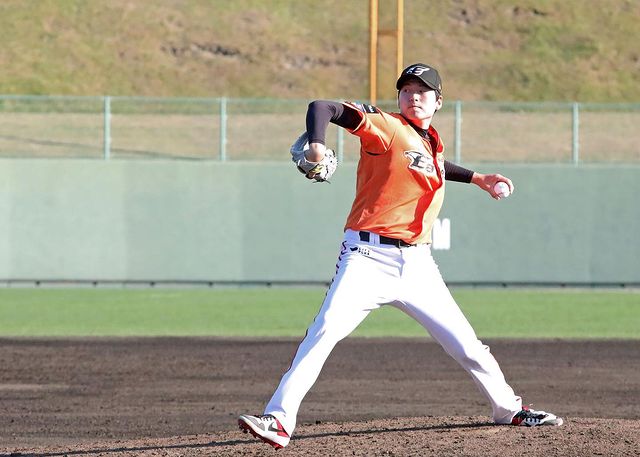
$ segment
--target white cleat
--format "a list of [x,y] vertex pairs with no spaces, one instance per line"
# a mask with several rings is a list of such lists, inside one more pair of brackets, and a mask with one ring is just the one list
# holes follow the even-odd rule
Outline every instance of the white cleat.
[[272,446],[276,449],[282,448],[288,445],[290,437],[278,420],[273,415],[262,415],[256,416],[244,414],[239,416],[238,421],[239,428],[245,433],[249,432],[255,437]]
[[523,406],[521,411],[516,414],[512,420],[511,424],[520,426],[531,426],[529,427],[546,425],[561,426],[563,423],[563,419],[545,411],[540,411],[532,410],[525,406]]

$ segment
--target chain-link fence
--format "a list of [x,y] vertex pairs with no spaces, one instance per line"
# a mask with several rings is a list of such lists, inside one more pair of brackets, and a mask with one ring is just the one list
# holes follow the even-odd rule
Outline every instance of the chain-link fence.
[[[57,157],[118,159],[137,158],[157,158],[225,160],[287,160],[290,145],[305,127],[305,116],[308,100],[264,99],[30,96],[0,96],[0,157],[53,158]],[[495,102],[458,102],[446,102],[433,121],[443,137],[449,157],[458,162],[587,163],[618,162],[640,162],[640,104],[517,103]],[[330,124],[327,143],[336,149],[341,160],[352,161],[358,158],[358,139]],[[397,111],[395,101],[379,102],[381,109]]]

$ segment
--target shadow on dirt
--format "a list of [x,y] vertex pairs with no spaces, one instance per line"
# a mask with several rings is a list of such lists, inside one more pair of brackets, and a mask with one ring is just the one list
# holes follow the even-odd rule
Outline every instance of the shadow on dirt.
[[[0,454],[0,457],[54,457],[77,456],[100,454],[113,454],[135,452],[179,450],[192,450],[243,445],[257,441],[251,438],[246,440],[213,441],[209,443],[193,444],[183,444],[152,446],[140,446],[86,449],[43,453],[20,453]],[[428,426],[404,427],[377,429],[352,430],[310,434],[302,434],[293,438],[298,441],[321,438],[341,437],[350,436],[384,434],[402,432],[415,432],[441,430],[474,429],[496,425],[491,422],[458,424],[451,424]]]

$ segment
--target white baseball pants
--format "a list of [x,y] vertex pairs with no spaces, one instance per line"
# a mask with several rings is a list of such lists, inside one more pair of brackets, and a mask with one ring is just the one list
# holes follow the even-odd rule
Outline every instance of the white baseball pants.
[[521,410],[521,400],[507,383],[499,366],[488,347],[480,341],[448,290],[432,257],[429,244],[399,248],[379,243],[379,237],[371,232],[369,242],[362,242],[358,232],[347,229],[337,265],[337,271],[319,313],[310,326],[295,355],[290,368],[284,375],[278,387],[265,409],[265,414],[273,414],[291,436],[295,428],[298,409],[304,397],[314,384],[327,358],[336,344],[351,333],[372,311],[386,304],[395,306],[419,322],[444,349],[453,358],[469,373],[480,390],[490,401],[493,411],[493,418],[496,423],[510,423],[514,415]]

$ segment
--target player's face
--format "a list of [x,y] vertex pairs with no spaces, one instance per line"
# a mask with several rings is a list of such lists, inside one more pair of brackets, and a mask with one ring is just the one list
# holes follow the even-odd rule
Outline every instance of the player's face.
[[430,122],[434,114],[442,105],[442,97],[438,96],[436,92],[417,79],[411,79],[404,84],[399,92],[398,99],[398,103],[401,114],[406,118],[415,123],[421,125]]

